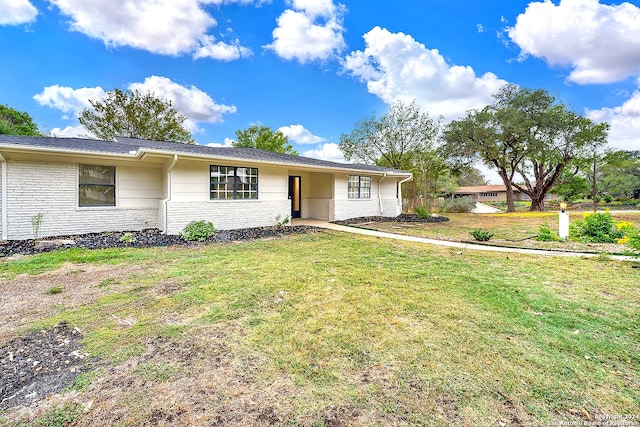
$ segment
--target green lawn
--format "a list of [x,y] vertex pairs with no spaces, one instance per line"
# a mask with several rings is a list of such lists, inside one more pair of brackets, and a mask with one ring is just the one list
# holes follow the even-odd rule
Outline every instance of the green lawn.
[[[518,212],[514,213],[483,214],[453,213],[440,214],[451,221],[440,223],[377,223],[367,226],[378,230],[401,234],[444,240],[463,241],[475,241],[470,232],[474,229],[479,228],[487,230],[493,234],[489,243],[505,246],[515,247],[605,253],[624,253],[627,249],[625,245],[609,244],[586,244],[576,241],[554,242],[539,242],[534,239],[540,227],[545,223],[553,232],[558,233],[558,227],[559,217],[558,212]],[[640,212],[634,211],[620,211],[611,213],[614,221],[627,221],[640,227]],[[570,221],[582,220],[587,212],[570,212]]]
[[[52,302],[47,314],[30,326],[43,328],[64,320],[84,331],[86,350],[101,360],[92,374],[83,376],[75,388],[22,420],[26,422],[71,402],[86,405],[79,425],[269,425],[452,426],[543,425],[548,422],[594,420],[600,415],[637,414],[640,406],[640,269],[607,258],[573,259],[478,253],[329,232],[315,234],[252,242],[187,248],[130,249],[101,251],[66,251],[0,262],[0,288],[8,289],[20,282],[51,275],[53,286],[61,280],[56,271],[65,266],[85,270],[106,264],[113,265],[112,276],[88,279],[78,287],[98,290],[101,295],[80,305],[66,306],[64,295],[75,291],[63,286],[64,292],[39,297]],[[0,415],[0,424],[24,417],[24,413],[8,411]]]

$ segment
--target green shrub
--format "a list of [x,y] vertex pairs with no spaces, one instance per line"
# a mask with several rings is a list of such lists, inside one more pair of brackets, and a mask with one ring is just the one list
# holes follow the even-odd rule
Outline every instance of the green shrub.
[[470,197],[466,196],[461,198],[448,199],[444,200],[439,206],[439,212],[446,213],[468,213],[472,211],[475,207],[475,201]]
[[286,225],[290,223],[290,219],[289,215],[286,215],[283,219],[281,215],[277,215],[276,217],[276,221],[274,225],[274,226],[276,229],[280,229],[284,227]]
[[119,242],[123,243],[128,244],[135,242],[135,237],[133,237],[132,233],[128,232],[124,234],[119,238]]
[[548,242],[559,241],[559,238],[557,234],[551,230],[547,222],[543,222],[539,228],[536,236],[534,240]]
[[628,234],[626,244],[631,250],[633,256],[640,258],[640,230],[634,229]]
[[427,218],[430,216],[430,212],[429,211],[426,207],[422,206],[417,206],[416,208],[415,206],[415,211],[419,218],[423,218],[421,219]]
[[39,213],[33,216],[32,216],[31,220],[34,236],[34,240],[39,240],[40,236],[41,227],[44,215],[43,213]]
[[212,223],[208,221],[202,220],[197,221],[193,221],[186,225],[181,232],[180,236],[186,240],[191,241],[204,241],[214,235],[217,231]]
[[585,243],[616,243],[616,240],[624,237],[624,232],[618,229],[614,223],[612,216],[608,211],[604,213],[596,213],[584,214],[584,220],[575,220],[570,226],[570,236]]
[[481,228],[477,228],[470,231],[470,233],[477,241],[489,241],[493,236],[493,234],[487,230],[482,229]]

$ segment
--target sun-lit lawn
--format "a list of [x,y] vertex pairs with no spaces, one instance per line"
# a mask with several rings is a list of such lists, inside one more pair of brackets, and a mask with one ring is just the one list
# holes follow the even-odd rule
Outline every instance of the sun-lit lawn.
[[[443,240],[464,241],[475,241],[470,232],[478,227],[487,230],[493,234],[490,243],[507,246],[593,252],[621,253],[626,250],[625,246],[613,244],[584,244],[576,241],[558,242],[539,242],[534,239],[540,227],[545,223],[554,232],[558,233],[558,212],[518,212],[514,213],[482,214],[449,213],[440,215],[450,218],[450,222],[436,223],[377,223],[369,227],[383,231]],[[635,224],[640,227],[640,212],[623,211],[615,212],[611,213],[615,221],[627,221]],[[570,212],[570,221],[581,219],[589,212]]]
[[[84,332],[86,350],[102,361],[84,386],[41,408],[46,411],[70,401],[92,404],[81,417],[82,425],[380,425],[468,426],[533,425],[562,421],[589,421],[602,414],[636,414],[640,403],[640,271],[630,264],[605,259],[575,259],[487,254],[328,232],[271,240],[190,248],[57,252],[0,263],[0,291],[32,279],[26,273],[45,274],[58,282],[57,268],[71,263],[79,269],[114,264],[113,275],[81,286],[100,289],[103,295],[77,307],[65,307],[65,293],[43,296],[51,299],[51,311],[32,327],[47,327],[64,319]],[[8,410],[0,419],[14,420],[19,414]]]

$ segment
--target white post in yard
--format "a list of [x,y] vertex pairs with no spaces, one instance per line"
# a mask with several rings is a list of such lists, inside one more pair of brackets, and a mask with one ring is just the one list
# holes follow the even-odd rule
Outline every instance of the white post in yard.
[[560,202],[559,223],[559,231],[558,235],[561,240],[565,240],[568,239],[569,233],[569,214],[566,212],[567,204],[566,202]]

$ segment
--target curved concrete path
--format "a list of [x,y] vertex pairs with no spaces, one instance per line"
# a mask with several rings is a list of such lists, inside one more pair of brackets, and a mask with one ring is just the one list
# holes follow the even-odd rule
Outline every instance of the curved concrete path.
[[[596,254],[577,252],[566,252],[543,250],[518,248],[514,248],[447,241],[384,232],[352,226],[347,226],[335,224],[327,221],[312,219],[294,219],[291,225],[304,225],[344,232],[398,240],[464,249],[483,251],[534,255],[568,257],[594,257],[601,254]],[[624,261],[638,261],[633,257],[617,255],[610,255],[612,259]]]

